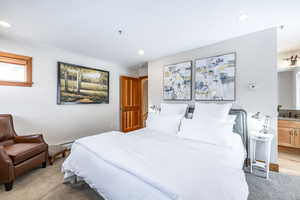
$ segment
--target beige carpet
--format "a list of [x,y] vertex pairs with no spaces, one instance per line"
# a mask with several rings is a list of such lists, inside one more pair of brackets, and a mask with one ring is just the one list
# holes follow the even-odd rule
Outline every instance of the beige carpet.
[[3,184],[0,187],[0,199],[3,200],[103,200],[98,194],[88,187],[88,185],[82,183],[75,185],[67,184],[63,184],[63,176],[60,172],[60,168],[63,161],[62,159],[56,161],[53,166],[47,166],[47,169],[40,168],[33,170],[23,176],[20,177],[15,181],[13,191],[5,192]]

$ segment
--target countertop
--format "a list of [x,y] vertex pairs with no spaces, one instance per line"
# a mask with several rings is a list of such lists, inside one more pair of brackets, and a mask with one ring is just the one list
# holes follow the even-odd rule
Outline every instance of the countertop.
[[278,120],[282,120],[295,121],[299,121],[300,123],[300,118],[296,118],[282,117],[278,117]]

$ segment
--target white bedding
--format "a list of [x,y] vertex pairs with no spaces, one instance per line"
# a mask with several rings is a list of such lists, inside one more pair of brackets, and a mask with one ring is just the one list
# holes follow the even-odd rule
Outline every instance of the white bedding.
[[245,151],[240,136],[236,134],[231,134],[233,140],[235,145],[231,148],[225,148],[214,145],[191,140],[185,140],[178,137],[151,131],[146,128],[126,134],[119,132],[111,132],[83,138],[78,140],[73,144],[71,154],[64,163],[62,169],[65,174],[65,178],[75,175],[82,177],[87,183],[104,197],[109,200],[171,200],[175,199],[182,200],[215,200],[219,199],[226,200],[246,200],[248,195],[248,188],[242,167],[245,156]]

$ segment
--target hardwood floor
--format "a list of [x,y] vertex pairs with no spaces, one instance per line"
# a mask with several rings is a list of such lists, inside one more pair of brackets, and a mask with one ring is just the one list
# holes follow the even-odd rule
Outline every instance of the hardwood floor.
[[291,175],[296,175],[300,176],[300,152],[296,152],[286,149],[281,149],[281,147],[278,151],[278,162],[280,167],[279,171],[282,173],[288,174]]

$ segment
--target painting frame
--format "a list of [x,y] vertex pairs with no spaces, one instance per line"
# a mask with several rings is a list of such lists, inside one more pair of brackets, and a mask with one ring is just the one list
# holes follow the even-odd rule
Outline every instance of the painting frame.
[[[171,64],[168,64],[163,67],[163,100],[166,101],[191,101],[193,97],[192,91],[193,79],[193,61],[191,60],[186,60],[188,61],[183,61]],[[168,66],[169,67],[173,65],[177,65],[182,64],[185,63],[189,63],[190,65],[190,71],[189,78],[190,76],[189,80],[190,82],[189,93],[189,97],[187,98],[182,99],[166,98],[165,91],[166,93],[165,88],[165,78],[166,80],[165,74],[165,70]]]
[[[228,52],[230,53],[226,53],[212,56],[201,58],[195,59],[194,62],[194,99],[195,101],[212,102],[212,101],[217,102],[232,102],[236,101],[236,85],[237,75],[236,71],[237,57],[237,53],[235,52]],[[233,63],[233,75],[234,73],[233,82],[234,86],[232,92],[233,94],[231,99],[203,99],[197,98],[197,61],[202,60],[216,58],[224,56],[228,56],[226,55],[232,55],[234,59],[233,60],[232,65]]]
[[[81,105],[88,104],[109,104],[110,100],[110,73],[109,71],[95,68],[87,67],[80,65],[63,62],[58,61],[57,64],[57,99],[56,101],[57,105],[70,105],[83,104]],[[106,88],[107,93],[106,100],[102,102],[77,102],[79,101],[73,102],[68,102],[62,101],[61,88],[61,66],[63,65],[67,65],[71,67],[79,68],[83,69],[97,71],[95,72],[107,73],[107,85],[106,83],[107,89]]]

